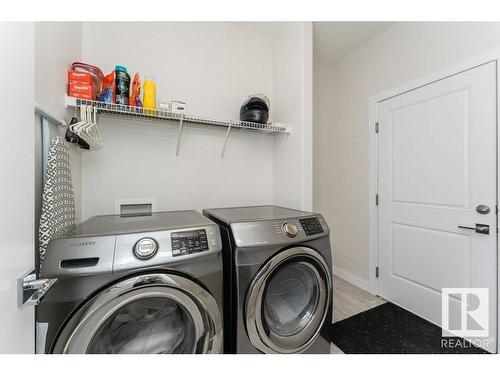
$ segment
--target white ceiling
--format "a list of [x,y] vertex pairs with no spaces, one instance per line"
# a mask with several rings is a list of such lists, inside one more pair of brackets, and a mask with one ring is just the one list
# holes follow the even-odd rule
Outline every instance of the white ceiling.
[[237,25],[254,31],[263,34],[267,36],[272,37],[277,33],[277,31],[284,22],[233,22]]
[[324,62],[333,63],[345,56],[350,52],[376,36],[395,23],[390,22],[314,22],[314,39],[315,57]]
[[[314,22],[314,47],[315,57],[324,62],[333,63],[345,56],[350,52],[376,36],[395,23],[392,22]],[[238,25],[270,37],[274,37],[284,22],[233,22]]]

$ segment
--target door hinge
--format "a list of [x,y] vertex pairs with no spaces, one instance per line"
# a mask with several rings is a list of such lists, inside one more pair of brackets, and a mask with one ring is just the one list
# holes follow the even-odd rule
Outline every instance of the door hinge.
[[379,267],[377,267],[379,266],[375,267],[375,277],[378,278],[379,278]]
[[378,135],[379,131],[379,124],[377,121],[375,124],[375,133],[377,133]]
[[376,206],[380,205],[379,204],[379,194],[376,194],[375,199]]

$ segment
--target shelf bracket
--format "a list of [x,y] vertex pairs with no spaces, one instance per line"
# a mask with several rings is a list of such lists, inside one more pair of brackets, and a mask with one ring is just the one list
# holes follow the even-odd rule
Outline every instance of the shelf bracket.
[[26,275],[18,280],[19,295],[18,300],[18,305],[38,305],[41,300],[45,294],[52,286],[58,279],[38,279],[36,271],[32,271]]
[[180,119],[179,126],[179,130],[177,143],[176,150],[176,160],[178,157],[180,148],[180,144],[183,130],[183,126],[184,116],[183,114]]
[[232,126],[231,122],[228,127],[228,129],[226,133],[225,139],[222,150],[221,155],[221,160],[223,160],[225,152],[229,138],[231,132]]

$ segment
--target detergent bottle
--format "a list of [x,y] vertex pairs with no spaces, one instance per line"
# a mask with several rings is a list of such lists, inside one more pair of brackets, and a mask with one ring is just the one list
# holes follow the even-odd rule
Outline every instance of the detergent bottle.
[[119,65],[115,66],[115,100],[116,104],[129,105],[130,87],[130,76],[127,71],[126,67]]
[[156,86],[152,78],[148,77],[146,77],[144,82],[143,85],[143,108],[146,109],[152,109],[152,110],[156,109]]

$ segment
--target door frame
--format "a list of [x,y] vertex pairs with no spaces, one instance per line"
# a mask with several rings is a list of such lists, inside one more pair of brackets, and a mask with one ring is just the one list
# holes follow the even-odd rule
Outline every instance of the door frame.
[[[376,200],[379,189],[379,172],[378,168],[379,156],[379,140],[375,129],[378,116],[378,103],[393,97],[477,67],[495,61],[497,71],[496,88],[496,102],[497,106],[496,125],[497,133],[496,160],[496,194],[497,202],[500,202],[500,190],[498,182],[500,174],[500,158],[498,149],[500,144],[499,116],[500,104],[500,84],[498,79],[500,58],[500,47],[481,55],[468,59],[459,63],[434,72],[418,79],[406,83],[402,85],[369,97],[369,120],[368,124],[369,144],[369,194],[368,198],[369,206],[369,274],[368,286],[370,293],[379,295],[379,282],[376,273],[376,268],[379,264],[379,211]],[[499,245],[498,222],[498,214],[497,217],[497,300],[497,340],[500,335],[500,328],[498,324],[500,320],[500,310],[498,306],[500,299],[500,258],[498,254]]]

